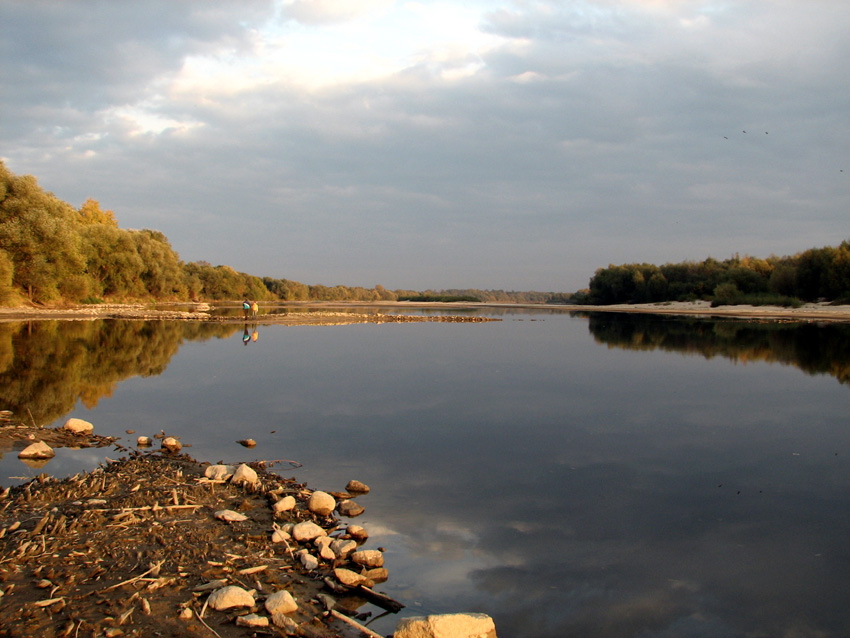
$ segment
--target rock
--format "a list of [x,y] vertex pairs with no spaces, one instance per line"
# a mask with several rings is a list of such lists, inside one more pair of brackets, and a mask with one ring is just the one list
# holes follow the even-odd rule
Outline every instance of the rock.
[[288,635],[292,636],[297,635],[299,627],[297,623],[291,618],[281,613],[277,613],[272,615],[271,619],[273,624],[284,631]]
[[236,625],[242,627],[269,627],[269,619],[263,616],[256,614],[249,614],[236,617]]
[[279,527],[275,526],[272,535],[271,539],[272,543],[277,543],[286,542],[291,539],[291,535]]
[[356,564],[368,567],[382,567],[384,562],[383,553],[377,550],[360,550],[351,554],[350,558]]
[[191,620],[193,616],[193,612],[191,608],[183,608],[179,614],[179,618],[182,620]]
[[70,431],[75,434],[89,434],[93,433],[93,424],[82,419],[76,418],[70,418],[64,423],[63,428]]
[[152,445],[152,439],[147,436],[139,436],[137,439],[137,447],[148,447]]
[[42,441],[38,441],[31,444],[19,452],[18,457],[22,459],[49,459],[55,456],[55,453],[51,447]]
[[445,614],[403,618],[399,622],[394,633],[394,638],[497,638],[495,625],[492,619],[485,614],[473,613],[469,614]]
[[311,554],[305,550],[299,552],[300,555],[300,560],[305,569],[312,571],[317,569],[319,565],[318,558]]
[[363,542],[368,539],[368,534],[366,530],[362,527],[358,525],[349,525],[346,529],[346,533],[350,536],[356,541]]
[[380,567],[382,568],[375,568],[367,570],[363,573],[363,577],[368,579],[376,583],[382,583],[388,580],[389,574],[386,568]]
[[236,442],[243,446],[248,448],[252,448],[256,446],[256,441],[253,439],[247,439],[239,440]]
[[206,478],[213,480],[225,480],[233,474],[234,470],[233,466],[219,464],[211,465],[206,468],[204,474]]
[[308,501],[308,509],[312,512],[321,516],[327,516],[331,514],[336,507],[336,501],[332,495],[322,491],[313,492]]
[[253,485],[259,482],[258,476],[255,470],[245,464],[241,464],[235,471],[231,479],[231,483],[248,483]]
[[296,504],[296,500],[291,494],[282,498],[276,502],[273,506],[273,510],[275,514],[279,514],[288,511],[292,510]]
[[175,453],[179,452],[182,448],[182,443],[176,438],[171,436],[167,436],[162,439],[161,443],[161,447],[169,452]]
[[238,607],[252,607],[255,603],[254,597],[247,591],[240,587],[231,585],[224,587],[213,592],[209,597],[207,601],[208,605],[216,610],[223,610]]
[[352,480],[347,483],[346,490],[351,493],[364,494],[368,493],[370,490],[369,486],[357,480]]
[[333,571],[336,578],[340,583],[348,587],[354,587],[365,582],[367,578],[351,570],[343,568],[335,568]]
[[347,500],[339,503],[339,511],[341,515],[349,517],[355,517],[360,515],[365,512],[365,509],[353,500]]
[[357,549],[357,544],[354,540],[340,539],[336,539],[331,542],[330,547],[337,558],[342,559],[346,558],[346,557]]
[[265,602],[265,607],[268,612],[273,615],[279,613],[285,614],[297,611],[298,605],[289,591],[284,590],[280,590],[269,596]]
[[291,534],[294,539],[299,542],[309,542],[321,536],[327,535],[327,532],[321,527],[311,521],[304,521],[293,526]]
[[238,522],[247,520],[249,518],[244,515],[235,511],[226,509],[226,510],[215,511],[215,518],[228,522]]

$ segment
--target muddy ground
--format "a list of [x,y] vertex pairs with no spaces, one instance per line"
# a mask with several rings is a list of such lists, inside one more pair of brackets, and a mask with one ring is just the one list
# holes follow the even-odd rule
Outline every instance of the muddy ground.
[[[301,546],[294,540],[272,543],[273,524],[313,520],[333,536],[345,538],[347,524],[355,522],[337,515],[316,516],[305,505],[312,490],[260,463],[251,465],[260,475],[256,485],[210,480],[204,474],[207,466],[183,454],[154,449],[150,452],[116,447],[124,455],[91,472],[59,480],[43,474],[25,484],[0,491],[0,636],[30,637],[201,636],[235,637],[289,635],[348,638],[363,634],[327,611],[354,616],[367,601],[391,608],[396,601],[381,598],[378,587],[344,588],[333,577],[333,567],[360,569],[344,560],[321,560],[318,568],[308,572],[294,554]],[[238,616],[254,613],[271,618],[262,605],[265,597],[282,588],[290,591],[299,606],[286,627],[245,628],[236,624]],[[53,446],[115,445],[113,439],[5,424],[0,429],[0,437],[8,446],[15,440],[38,438]],[[204,605],[211,590],[227,584],[253,591],[258,603],[253,607],[215,611]],[[297,504],[293,511],[275,515],[270,506],[284,495],[294,495]],[[214,516],[219,510],[232,510],[248,517],[245,521],[225,522]],[[350,493],[332,492],[339,499],[350,498]],[[368,623],[365,613],[354,621]]]

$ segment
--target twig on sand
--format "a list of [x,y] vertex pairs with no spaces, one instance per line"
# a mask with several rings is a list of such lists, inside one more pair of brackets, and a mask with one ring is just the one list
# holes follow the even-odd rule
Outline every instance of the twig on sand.
[[105,589],[101,590],[101,593],[120,587],[124,585],[133,583],[139,581],[152,572],[157,571],[161,568],[165,561],[163,560],[155,564],[148,570],[138,576],[119,583],[113,585]]
[[367,627],[359,623],[345,615],[333,609],[331,609],[329,613],[334,617],[352,626],[365,634],[371,638],[384,638],[381,635],[376,633]]

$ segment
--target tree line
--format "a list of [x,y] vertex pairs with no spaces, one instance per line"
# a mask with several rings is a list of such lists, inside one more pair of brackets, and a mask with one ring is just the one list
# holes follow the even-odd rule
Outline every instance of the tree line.
[[0,305],[17,305],[23,303],[86,303],[161,300],[166,301],[221,301],[247,298],[260,301],[393,301],[425,295],[447,297],[463,296],[483,301],[534,303],[559,303],[570,296],[564,293],[514,292],[482,290],[440,291],[388,290],[379,284],[372,288],[339,286],[309,285],[283,278],[261,277],[238,271],[226,265],[213,265],[206,261],[184,263],[162,232],[149,229],[133,230],[120,228],[113,211],[103,210],[97,200],[89,199],[78,209],[41,188],[34,176],[16,176],[0,161]]
[[812,248],[792,256],[760,258],[735,256],[722,261],[710,257],[700,262],[689,261],[658,266],[648,263],[613,265],[598,269],[589,282],[589,288],[573,295],[574,302],[592,304],[643,303],[674,301],[711,300],[713,305],[741,304],[797,306],[803,301],[816,301],[822,299],[839,302],[850,302],[850,243],[844,241],[837,247]]

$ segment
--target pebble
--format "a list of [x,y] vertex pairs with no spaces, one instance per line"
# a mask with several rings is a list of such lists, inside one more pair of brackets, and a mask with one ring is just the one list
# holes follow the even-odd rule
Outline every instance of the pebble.
[[19,452],[18,457],[22,459],[48,459],[54,457],[55,453],[51,447],[42,441],[39,441],[31,444]]
[[256,441],[253,439],[247,439],[239,440],[236,442],[243,446],[248,448],[252,448],[256,446]]
[[257,472],[247,465],[242,463],[235,471],[231,479],[231,483],[247,483],[253,485],[259,482]]
[[147,436],[139,436],[137,439],[137,447],[148,447],[152,445],[152,439]]
[[236,625],[243,627],[269,627],[269,619],[254,613],[236,617]]
[[91,434],[93,431],[93,424],[82,419],[76,418],[70,418],[64,423],[63,428],[72,432],[75,434]]
[[234,470],[233,466],[219,464],[208,466],[205,470],[205,477],[212,480],[225,480],[233,474]]
[[294,539],[299,542],[309,542],[321,536],[327,535],[327,532],[321,527],[311,521],[304,521],[293,526],[291,534]]
[[176,437],[168,436],[163,438],[161,442],[161,447],[166,450],[173,453],[179,452],[182,448],[182,444]]
[[368,539],[369,536],[366,530],[362,527],[358,525],[349,525],[346,529],[346,533],[358,542],[362,542]]
[[294,509],[296,502],[295,498],[291,494],[282,498],[276,502],[273,506],[273,510],[275,514],[279,514]]
[[339,511],[341,515],[349,517],[355,517],[364,513],[365,509],[353,500],[344,500],[339,505]]
[[301,564],[309,571],[312,571],[318,569],[319,563],[318,558],[311,554],[305,550],[302,550],[299,552]]
[[333,551],[337,558],[342,559],[346,558],[346,557],[357,549],[357,544],[354,540],[342,539],[335,539],[330,545],[331,550]]
[[365,582],[367,579],[363,576],[351,570],[343,568],[336,568],[333,570],[336,578],[342,584],[349,587],[354,587]]
[[350,558],[356,564],[368,567],[382,567],[384,563],[383,553],[377,550],[361,550],[351,554]]
[[265,602],[265,607],[268,612],[273,615],[277,613],[291,613],[297,611],[298,605],[289,591],[283,590],[279,590],[268,597]]
[[220,610],[229,609],[235,607],[252,607],[255,603],[254,597],[247,591],[241,587],[230,585],[214,591],[209,597],[207,601],[208,605],[215,610]]
[[299,628],[297,623],[291,618],[281,613],[274,613],[271,619],[273,624],[284,631],[288,635],[297,635],[298,630]]
[[352,479],[348,483],[345,490],[351,493],[365,494],[370,491],[370,487],[364,483],[357,480]]
[[215,517],[220,520],[228,522],[238,522],[247,520],[248,517],[240,513],[236,512],[232,510],[220,510],[215,512]]
[[327,516],[331,514],[336,507],[336,501],[333,496],[323,491],[314,491],[308,501],[308,510],[321,516]]

